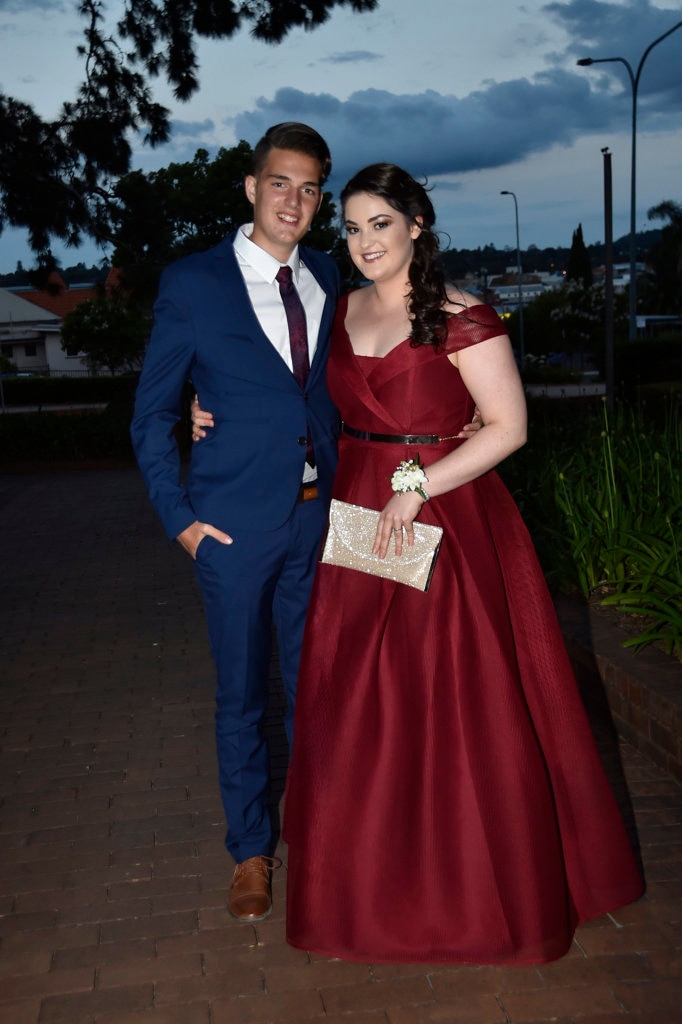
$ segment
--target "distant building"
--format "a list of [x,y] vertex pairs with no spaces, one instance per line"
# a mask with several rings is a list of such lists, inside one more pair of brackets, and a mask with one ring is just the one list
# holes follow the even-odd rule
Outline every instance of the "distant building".
[[116,270],[110,270],[103,289],[92,284],[68,286],[55,270],[50,273],[44,288],[36,289],[21,286],[10,289],[0,289],[0,345],[2,353],[15,365],[18,373],[42,373],[56,376],[89,373],[85,355],[68,356],[61,348],[61,325],[66,315],[82,302],[109,294],[118,288],[119,278]]
[[[494,275],[487,281],[487,287],[490,294],[488,301],[492,302],[504,312],[518,308],[519,300],[519,279],[516,267],[507,267],[503,275]],[[563,284],[564,279],[563,275],[535,271],[531,273],[521,272],[521,301],[524,306],[539,295],[549,290],[555,289]]]
[[0,350],[14,365],[19,373],[47,373],[56,374],[88,371],[85,360],[82,356],[69,356],[62,350],[60,340],[62,319],[57,313],[51,312],[17,294],[0,288]]

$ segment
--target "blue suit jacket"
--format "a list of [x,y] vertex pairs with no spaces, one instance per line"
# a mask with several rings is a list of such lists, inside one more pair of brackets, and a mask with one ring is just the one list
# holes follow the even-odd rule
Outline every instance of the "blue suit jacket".
[[[154,312],[154,325],[137,390],[131,433],[133,446],[152,501],[169,537],[174,538],[196,519],[229,532],[231,528],[275,529],[287,519],[294,506],[304,470],[307,425],[311,431],[317,464],[320,497],[328,502],[336,463],[338,417],[327,390],[325,374],[331,326],[340,290],[339,273],[332,257],[300,246],[300,256],[326,293],[317,347],[304,393],[263,331],[254,312],[233,250],[233,234],[214,248],[178,261],[163,273]],[[186,484],[180,481],[179,453],[172,431],[181,414],[184,384],[191,377],[202,406],[214,414],[215,426],[205,439],[193,445]]]

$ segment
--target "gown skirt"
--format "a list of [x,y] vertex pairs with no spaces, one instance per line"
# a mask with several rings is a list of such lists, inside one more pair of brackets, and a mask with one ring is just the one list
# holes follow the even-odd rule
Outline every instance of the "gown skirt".
[[[419,519],[445,529],[429,592],[328,564],[318,565],[305,634],[296,705],[293,752],[285,802],[284,837],[288,844],[287,939],[295,947],[334,957],[369,962],[533,963],[557,959],[568,950],[577,924],[637,899],[643,885],[614,796],[604,773],[569,662],[553,606],[532,543],[514,501],[495,471],[424,504]],[[476,306],[450,319],[446,351],[402,343],[383,358],[355,357],[344,327],[346,302],[341,300],[333,333],[328,372],[329,388],[345,423],[354,429],[387,434],[436,434],[448,440],[424,447],[365,441],[342,434],[334,497],[380,510],[391,496],[390,476],[400,461],[418,453],[426,467],[463,442],[452,438],[473,415],[473,402],[447,353],[500,335],[499,317],[489,306]]]

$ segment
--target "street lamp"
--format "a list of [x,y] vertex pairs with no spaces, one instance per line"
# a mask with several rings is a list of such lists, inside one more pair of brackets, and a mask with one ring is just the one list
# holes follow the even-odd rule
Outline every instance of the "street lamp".
[[646,59],[654,47],[682,26],[681,20],[650,44],[643,53],[635,73],[628,61],[622,57],[596,58],[584,58],[577,61],[577,65],[585,67],[600,63],[618,62],[624,65],[629,75],[632,94],[632,118],[630,203],[630,273],[629,296],[629,337],[632,342],[637,336],[636,314],[637,302],[636,217],[636,139],[637,117],[637,96],[640,77]]
[[519,335],[519,342],[520,360],[521,368],[523,368],[525,359],[524,342],[523,313],[522,279],[521,262],[521,254],[519,236],[518,204],[516,195],[513,191],[505,190],[501,190],[500,195],[511,195],[514,201],[515,213],[516,237],[517,271],[518,293]]

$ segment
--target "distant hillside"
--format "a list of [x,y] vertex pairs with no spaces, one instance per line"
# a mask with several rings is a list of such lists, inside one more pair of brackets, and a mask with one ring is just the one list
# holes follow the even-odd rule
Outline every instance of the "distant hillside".
[[[84,284],[95,284],[99,282],[103,282],[106,277],[109,268],[95,265],[88,267],[83,263],[79,263],[74,266],[67,268],[56,267],[58,273],[67,285]],[[23,287],[40,288],[45,283],[42,279],[43,275],[36,272],[31,268],[25,269],[22,264],[18,262],[16,270],[12,273],[0,274],[0,287],[6,288]]]
[[[443,260],[450,276],[460,279],[470,274],[478,276],[485,270],[490,275],[501,274],[507,267],[516,265],[516,249],[508,247],[501,250],[490,245],[476,249],[452,249],[443,253]],[[560,272],[566,269],[571,247],[550,247],[542,249],[531,246],[520,253],[524,272]],[[661,236],[661,228],[639,233],[637,237],[637,258],[644,261],[651,247]],[[626,235],[613,242],[613,257],[616,264],[629,262],[629,236]],[[596,243],[586,246],[593,266],[603,265],[605,261],[605,243]]]

